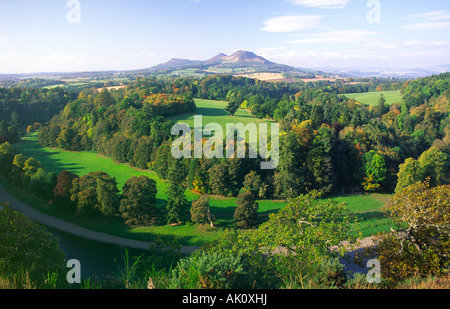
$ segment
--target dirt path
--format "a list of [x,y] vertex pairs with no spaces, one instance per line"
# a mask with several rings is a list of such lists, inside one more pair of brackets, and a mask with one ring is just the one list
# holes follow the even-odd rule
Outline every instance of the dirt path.
[[[64,232],[91,240],[137,249],[148,250],[151,244],[150,242],[146,242],[123,238],[93,231],[48,215],[42,213],[25,204],[13,196],[6,192],[3,186],[0,183],[0,202],[8,203],[12,209],[21,213],[22,213],[30,219],[40,224],[58,231]],[[184,246],[181,250],[183,254],[188,254],[196,251],[200,247]]]

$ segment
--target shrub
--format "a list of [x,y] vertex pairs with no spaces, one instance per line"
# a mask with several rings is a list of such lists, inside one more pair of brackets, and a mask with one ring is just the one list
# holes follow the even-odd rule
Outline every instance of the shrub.
[[209,253],[202,252],[186,259],[181,260],[173,271],[172,278],[170,284],[170,288],[177,289],[231,289],[236,288],[239,283],[239,278],[244,275],[243,266],[240,254],[234,255],[230,255],[219,253],[207,254]]

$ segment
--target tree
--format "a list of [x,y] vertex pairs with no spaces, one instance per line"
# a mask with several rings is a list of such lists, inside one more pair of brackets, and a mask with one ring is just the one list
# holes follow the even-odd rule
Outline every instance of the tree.
[[234,218],[236,222],[238,227],[246,229],[256,227],[258,223],[258,216],[259,204],[255,200],[254,195],[250,192],[246,192],[239,195],[236,202],[237,206],[234,214]]
[[211,227],[214,227],[215,219],[215,217],[211,214],[210,209],[210,204],[209,206],[210,198],[206,195],[202,195],[198,200],[193,202],[192,205],[190,212],[191,212],[191,219],[193,223],[198,224],[202,224],[209,223]]
[[383,235],[378,246],[379,257],[384,269],[383,276],[389,280],[396,281],[405,279],[411,276],[438,276],[446,274],[450,265],[448,254],[450,250],[450,186],[430,187],[429,182],[418,182],[396,193],[387,205],[385,210],[394,223],[391,233]]
[[75,207],[73,203],[70,198],[71,196],[70,190],[71,192],[73,185],[73,181],[79,177],[77,175],[67,171],[63,171],[57,176],[56,185],[53,191],[54,199],[54,205],[62,209],[67,209],[69,210]]
[[126,181],[122,190],[122,196],[119,209],[123,219],[127,225],[135,225],[150,224],[154,223],[157,215],[157,210],[155,204],[156,196],[157,192],[156,183],[154,180],[142,175],[138,177],[133,177]]
[[420,167],[418,161],[413,158],[407,158],[404,163],[400,165],[399,169],[397,186],[396,187],[395,192],[398,192],[407,187],[411,185],[420,181]]
[[39,169],[42,168],[42,164],[36,159],[32,157],[30,157],[25,161],[23,169],[26,177],[30,178],[35,174],[36,174]]
[[117,187],[117,183],[115,179],[110,177],[106,172],[94,172],[73,180],[73,186],[71,190],[71,201],[77,204],[77,212],[80,214],[101,214],[107,216],[113,216],[118,213],[119,203],[119,191]]
[[441,183],[441,177],[445,175],[447,171],[448,165],[448,156],[436,147],[432,147],[420,156],[418,160],[420,167],[420,178],[423,182],[429,177],[429,182],[432,187],[439,186]]
[[96,95],[94,101],[94,105],[98,107],[108,107],[115,104],[114,98],[111,95],[109,91],[105,88],[104,88]]
[[187,188],[186,183],[186,167],[183,162],[183,159],[172,159],[169,169],[168,174],[168,180],[169,184],[167,189],[167,193],[168,197],[166,209],[167,209],[167,223],[170,224],[174,223],[177,224],[181,223],[186,218],[189,211],[189,203],[185,196],[185,192]]
[[0,145],[0,176],[8,176],[11,171],[13,162],[15,155],[15,150],[13,146],[9,143],[7,142]]
[[46,231],[45,228],[30,220],[22,214],[14,211],[6,204],[0,203],[0,258],[1,266],[6,268],[6,272],[15,275],[21,271],[27,271],[32,280],[43,283],[53,271],[63,276],[65,268],[64,254],[59,247],[58,239]]
[[225,196],[229,194],[230,176],[228,172],[227,161],[214,164],[208,171],[209,177],[209,187],[213,195],[218,195]]
[[384,156],[372,150],[364,155],[365,165],[365,172],[366,176],[365,180],[363,184],[365,191],[375,191],[380,189],[385,182],[387,178],[387,169],[385,160]]
[[389,106],[386,106],[386,98],[385,100],[383,93],[382,95],[381,93],[380,98],[378,101],[378,105],[375,107],[374,114],[376,117],[381,118],[385,113],[389,111]]
[[284,208],[275,214],[271,214],[268,221],[260,225],[257,229],[241,233],[234,231],[227,232],[214,243],[205,248],[209,254],[216,252],[236,254],[241,253],[246,266],[245,271],[252,275],[247,282],[248,286],[268,287],[278,286],[282,288],[309,288],[309,283],[321,270],[320,266],[345,255],[347,249],[344,244],[344,240],[350,245],[355,244],[358,231],[355,216],[351,215],[345,203],[338,203],[330,199],[317,199],[317,190],[290,200]]
[[398,192],[411,185],[420,181],[424,181],[429,177],[429,184],[433,187],[437,186],[441,184],[441,179],[447,171],[448,165],[448,159],[446,154],[441,151],[436,147],[432,147],[426,151],[416,160],[412,158],[407,159],[404,164],[400,165],[399,170],[397,187],[395,191]]
[[239,108],[239,104],[237,102],[233,101],[231,101],[225,109],[231,116],[234,116],[237,111]]
[[28,184],[28,189],[32,192],[45,199],[49,200],[53,198],[53,191],[55,187],[56,183],[56,176],[53,172],[48,172],[43,168],[39,168],[36,173],[31,176],[29,186]]
[[245,176],[245,179],[243,183],[243,190],[251,192],[255,197],[261,198],[265,198],[267,194],[267,185],[265,185],[261,179],[261,176],[259,175],[254,171],[250,171],[250,173]]
[[24,168],[26,160],[25,156],[22,154],[16,154],[14,158],[12,163],[11,174],[11,179],[14,185],[24,186],[28,184],[26,180],[25,171],[24,173]]

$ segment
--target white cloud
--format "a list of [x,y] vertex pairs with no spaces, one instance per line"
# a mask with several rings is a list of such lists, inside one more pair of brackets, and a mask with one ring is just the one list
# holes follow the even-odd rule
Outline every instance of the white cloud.
[[318,27],[322,19],[322,16],[281,16],[279,17],[272,18],[264,22],[265,26],[262,30],[270,32],[288,32],[299,31],[308,29],[312,29]]
[[431,11],[433,12],[429,12],[418,14],[412,15],[407,18],[408,19],[425,19],[431,21],[446,20],[450,19],[450,13],[447,11]]
[[295,5],[301,5],[301,6],[318,8],[327,9],[340,9],[344,8],[346,4],[350,2],[350,0],[287,0],[287,2],[289,2]]
[[360,30],[344,30],[342,31],[331,31],[323,33],[316,34],[310,35],[302,39],[291,41],[287,43],[298,44],[324,43],[353,43],[357,42],[366,41],[372,39],[379,32]]
[[405,19],[411,20],[415,20],[419,19],[424,21],[419,23],[403,26],[402,28],[406,30],[416,31],[419,30],[435,30],[450,29],[450,13],[447,11],[433,11],[419,14],[411,15]]
[[450,21],[448,22],[426,22],[409,25],[403,26],[403,29],[408,30],[416,31],[419,30],[438,30],[449,29],[450,27]]

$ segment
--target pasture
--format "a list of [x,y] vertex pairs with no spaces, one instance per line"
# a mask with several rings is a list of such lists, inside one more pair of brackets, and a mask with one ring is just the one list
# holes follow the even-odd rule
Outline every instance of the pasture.
[[386,100],[386,104],[390,105],[401,102],[403,97],[400,91],[382,91],[380,92],[355,93],[352,93],[344,94],[346,97],[351,98],[361,103],[373,106],[377,106],[379,102],[380,98],[382,94]]

